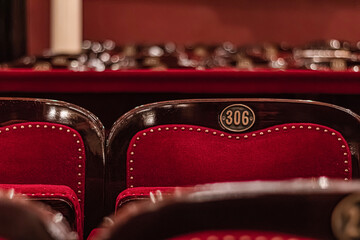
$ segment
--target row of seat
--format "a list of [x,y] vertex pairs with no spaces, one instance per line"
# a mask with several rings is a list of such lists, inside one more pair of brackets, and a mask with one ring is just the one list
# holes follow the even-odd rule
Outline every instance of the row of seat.
[[[0,166],[4,170],[0,177],[1,188],[10,188],[31,198],[44,201],[55,209],[63,213],[73,230],[77,231],[80,237],[87,236],[100,222],[102,218],[120,207],[125,202],[152,197],[153,193],[159,190],[172,195],[176,186],[189,186],[203,183],[256,180],[279,180],[300,177],[317,177],[324,176],[346,180],[359,177],[358,163],[360,148],[360,117],[346,109],[328,104],[309,101],[269,99],[223,99],[183,100],[155,103],[141,106],[125,114],[116,121],[106,138],[104,128],[98,118],[86,110],[72,104],[50,100],[2,98],[0,102],[0,137],[2,141],[3,154]],[[240,133],[233,132],[246,125],[240,123],[240,115],[246,110],[253,113],[251,120],[247,119],[241,123],[251,123],[252,127]],[[237,118],[230,118],[231,113],[237,114]],[[230,106],[230,112],[224,112]]]

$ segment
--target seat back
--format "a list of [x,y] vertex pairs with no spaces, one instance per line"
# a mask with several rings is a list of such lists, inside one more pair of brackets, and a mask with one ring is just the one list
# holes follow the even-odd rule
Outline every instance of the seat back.
[[49,207],[44,204],[27,201],[20,195],[15,194],[11,189],[9,192],[0,191],[0,239],[9,240],[30,240],[34,239],[43,240],[77,240],[78,238],[77,233],[71,231],[66,221],[60,213],[54,211]]
[[145,105],[134,109],[121,117],[113,126],[107,144],[107,162],[106,166],[107,204],[113,207],[117,196],[124,188],[154,186],[180,186],[211,182],[266,179],[267,180],[324,176],[348,180],[358,176],[360,117],[348,110],[334,105],[310,101],[269,99],[199,99],[197,100],[182,100],[163,102]]
[[[5,98],[0,98],[0,150],[2,154],[0,166],[3,170],[0,179],[0,184],[32,184],[66,186],[71,188],[79,202],[82,214],[78,217],[83,218],[85,210],[86,214],[85,222],[87,227],[92,228],[100,221],[102,215],[104,154],[104,130],[100,121],[91,113],[75,105],[59,101],[39,99]],[[38,192],[44,192],[44,189],[39,189]],[[78,226],[79,230],[84,226]]]
[[105,237],[97,239],[122,239],[234,239],[237,235],[238,239],[356,239],[360,237],[358,226],[360,219],[360,207],[359,181],[348,182],[331,180],[323,178],[309,180],[281,181],[267,182],[257,181],[238,183],[222,183],[195,187],[193,192],[189,192],[186,188],[186,193],[175,198],[171,198],[155,203],[134,203],[130,206],[126,206],[119,211],[114,220],[115,224],[106,231],[106,229],[99,234]]

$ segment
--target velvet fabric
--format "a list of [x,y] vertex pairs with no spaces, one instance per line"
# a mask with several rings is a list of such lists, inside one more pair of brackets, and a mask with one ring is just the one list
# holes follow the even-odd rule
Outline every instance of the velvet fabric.
[[30,198],[34,198],[39,200],[44,199],[50,199],[61,201],[69,202],[72,206],[75,212],[76,220],[76,229],[81,239],[83,232],[83,216],[79,202],[77,196],[73,190],[67,186],[61,185],[52,185],[30,184],[0,184],[0,188],[5,190],[14,189],[16,194],[21,194]]
[[73,129],[64,125],[45,122],[27,122],[6,126],[0,128],[0,150],[1,154],[0,168],[2,171],[0,175],[0,184],[39,184],[62,185],[68,186],[75,192],[80,204],[81,212],[84,208],[85,172],[85,162],[86,158],[84,144],[79,133]]
[[224,230],[222,231],[208,231],[193,233],[188,234],[171,238],[168,240],[239,240],[294,240],[316,240],[312,238],[307,238],[288,234],[268,232],[254,231],[230,230]]
[[120,207],[124,204],[129,201],[134,200],[145,198],[146,199],[150,198],[150,193],[151,193],[157,197],[170,197],[175,195],[178,190],[182,193],[186,193],[187,190],[191,191],[195,191],[193,187],[187,187],[189,188],[183,187],[136,187],[134,188],[129,188],[123,191],[117,196],[115,210],[115,214],[117,210]]
[[204,127],[185,125],[165,125],[149,128],[139,132],[133,137],[128,148],[127,157],[127,187],[166,186],[182,186],[216,182],[223,182],[249,180],[280,180],[300,177],[304,178],[325,176],[330,178],[351,179],[352,173],[351,156],[349,148],[345,140],[340,133],[325,126],[308,123],[293,123],[280,125],[248,133],[238,134],[228,133]]
[[92,230],[87,238],[87,240],[94,240],[98,238],[98,236],[103,229],[104,228],[96,228]]

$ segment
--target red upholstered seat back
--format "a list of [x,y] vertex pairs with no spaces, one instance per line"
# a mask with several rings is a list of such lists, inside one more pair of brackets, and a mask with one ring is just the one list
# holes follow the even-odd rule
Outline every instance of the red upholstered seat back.
[[188,125],[164,125],[148,128],[137,133],[131,140],[127,154],[127,187],[150,186],[173,186],[190,185],[204,183],[249,180],[274,180],[301,177],[311,177],[326,176],[331,178],[352,179],[351,155],[348,145],[340,133],[325,126],[308,123],[293,123],[280,125],[244,134],[232,134],[204,127]]
[[83,141],[79,133],[72,128],[59,124],[43,122],[29,122],[0,127],[0,148],[1,156],[0,167],[1,171],[0,178],[0,183],[5,184],[41,184],[64,185],[70,187],[76,194],[80,202],[81,208],[83,211],[85,176],[85,150]]

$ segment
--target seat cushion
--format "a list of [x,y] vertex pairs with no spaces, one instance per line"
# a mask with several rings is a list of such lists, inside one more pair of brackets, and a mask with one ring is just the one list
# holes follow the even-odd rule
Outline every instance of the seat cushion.
[[278,180],[302,177],[304,178],[325,176],[330,178],[351,179],[352,175],[351,154],[347,143],[340,133],[325,126],[309,123],[293,123],[280,125],[248,133],[234,134],[199,126],[185,125],[162,125],[146,129],[137,133],[132,139],[128,148],[127,157],[127,187],[159,186],[184,186],[205,183],[250,180]]

